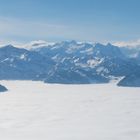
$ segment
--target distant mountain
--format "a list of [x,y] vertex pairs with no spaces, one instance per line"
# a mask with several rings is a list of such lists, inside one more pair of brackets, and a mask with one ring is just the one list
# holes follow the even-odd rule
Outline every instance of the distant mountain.
[[[36,49],[32,50],[37,52],[44,56],[48,56],[57,64],[55,67],[53,72],[49,75],[45,81],[48,82],[56,83],[62,81],[60,82],[65,83],[67,80],[67,83],[95,83],[108,82],[110,79],[110,77],[118,77],[130,74],[133,70],[135,68],[139,69],[139,68],[136,63],[135,63],[130,59],[125,56],[121,51],[119,47],[111,45],[111,44],[104,45],[97,43],[98,44],[82,43],[77,43],[76,41],[72,41],[70,42],[66,41],[64,42],[56,43],[56,44],[49,46],[40,47]],[[82,78],[77,78],[80,76]]]
[[134,60],[137,61],[139,64],[140,62],[140,46],[135,46],[137,47],[121,47],[120,49],[123,54],[128,58],[136,59]]
[[135,72],[127,76],[118,83],[118,86],[122,86],[131,87],[140,87],[140,71],[136,72]]
[[15,48],[15,47],[11,45],[8,45],[1,48],[0,49],[0,79],[12,79],[16,80],[21,79],[31,80],[35,79],[38,75],[39,74],[44,73],[44,71],[49,71],[50,67],[53,63],[49,58],[45,57],[44,57],[36,52],[31,52],[25,49],[23,49]]
[[2,85],[0,85],[0,92],[4,92],[8,90],[7,88]]
[[133,74],[135,69],[135,75],[140,69],[138,57],[128,57],[122,48],[120,48],[109,43],[109,44],[105,45],[98,43],[92,44],[94,43],[79,43],[75,41],[65,41],[57,43],[51,44],[42,43],[42,40],[41,43],[34,43],[28,48],[33,48],[26,50],[27,49],[16,48],[12,45],[8,45],[0,48],[0,79],[23,80],[41,80],[47,83],[52,83],[75,84],[79,84],[102,83],[106,83],[115,78],[115,79],[121,77],[126,77]]

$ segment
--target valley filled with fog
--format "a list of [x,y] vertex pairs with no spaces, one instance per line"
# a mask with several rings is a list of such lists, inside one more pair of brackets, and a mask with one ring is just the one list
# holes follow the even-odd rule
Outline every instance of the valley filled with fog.
[[28,81],[0,81],[1,85],[5,85],[8,90],[7,92],[2,92],[0,95],[0,136],[2,140],[40,140],[38,139],[45,140],[47,139],[52,140],[83,140],[87,139],[104,140],[133,140],[131,139],[140,140],[140,114],[139,110],[140,106],[140,88],[117,87],[115,83],[103,84],[76,85],[50,84],[46,84],[42,82]]

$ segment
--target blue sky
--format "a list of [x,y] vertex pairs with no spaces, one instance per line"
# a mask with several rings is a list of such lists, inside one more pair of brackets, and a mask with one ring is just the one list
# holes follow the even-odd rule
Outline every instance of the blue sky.
[[55,41],[68,40],[91,41],[102,42],[123,41],[136,40],[140,38],[140,0],[0,0],[0,37],[1,35],[0,41],[2,40],[9,41],[7,40],[20,41],[25,42],[35,40],[40,40]]

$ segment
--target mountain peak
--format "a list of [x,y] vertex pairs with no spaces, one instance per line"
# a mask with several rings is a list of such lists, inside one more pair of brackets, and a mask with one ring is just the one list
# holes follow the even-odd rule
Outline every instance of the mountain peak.
[[7,49],[11,48],[15,48],[13,45],[9,44],[8,45],[1,47],[3,48],[7,48]]
[[8,45],[7,45],[0,47],[1,50],[9,50],[7,51],[14,50],[12,51],[17,50],[26,50],[23,48],[19,48],[14,46],[10,44]]
[[107,43],[106,47],[107,46],[114,46],[110,43]]
[[60,44],[67,45],[71,44],[74,45],[78,43],[74,40],[70,40],[72,41],[64,41],[60,42]]

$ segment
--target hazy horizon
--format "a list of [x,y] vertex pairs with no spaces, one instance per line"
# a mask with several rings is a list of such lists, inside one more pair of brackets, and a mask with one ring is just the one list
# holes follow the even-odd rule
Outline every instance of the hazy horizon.
[[45,40],[49,42],[55,42],[67,40],[89,41],[96,42],[130,42],[134,41],[139,40],[140,36],[140,31],[139,26],[140,22],[139,15],[140,11],[139,6],[140,2],[137,0],[125,0],[123,1],[119,0],[115,1],[111,0],[86,0],[80,1],[82,0],[73,0],[69,1],[63,0],[59,1],[55,0],[39,0],[41,1],[27,0],[21,1],[15,0],[11,1],[7,0],[1,0],[0,9],[0,42],[8,42],[12,41],[17,42],[29,42],[35,40]]

